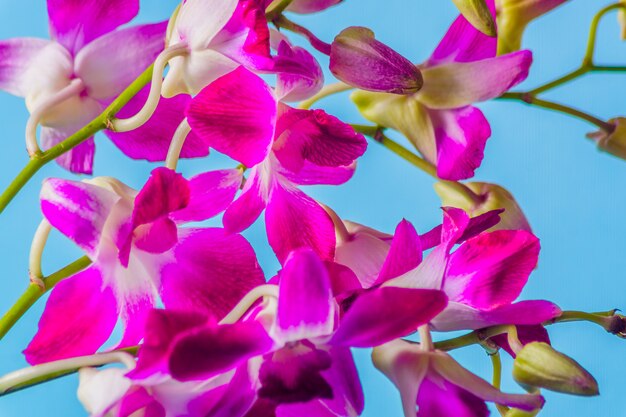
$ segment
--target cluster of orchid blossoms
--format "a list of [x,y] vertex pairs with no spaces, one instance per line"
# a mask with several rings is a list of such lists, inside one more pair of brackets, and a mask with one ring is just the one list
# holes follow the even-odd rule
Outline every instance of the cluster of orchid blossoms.
[[[30,162],[0,198],[3,210],[27,180],[52,159],[72,173],[91,175],[95,150],[94,134],[101,130],[129,158],[166,162],[152,171],[139,191],[113,177],[44,180],[40,197],[43,220],[32,242],[29,289],[0,321],[1,337],[47,289],[51,291],[37,331],[23,354],[32,366],[0,377],[0,392],[5,394],[78,370],[78,396],[91,417],[164,417],[359,416],[365,402],[350,348],[372,348],[373,364],[397,386],[405,417],[486,416],[491,401],[503,416],[535,416],[545,404],[540,389],[576,395],[597,395],[597,382],[580,364],[552,347],[545,326],[563,321],[588,320],[621,337],[626,333],[626,320],[614,311],[599,313],[564,311],[547,300],[516,301],[537,264],[541,245],[512,194],[494,183],[465,182],[481,164],[490,131],[489,123],[474,103],[496,98],[515,99],[581,117],[600,129],[591,135],[602,149],[626,157],[625,118],[604,121],[567,106],[542,100],[536,95],[586,73],[614,68],[593,63],[595,30],[602,15],[625,7],[623,2],[604,7],[593,20],[590,48],[580,69],[530,92],[508,92],[528,76],[533,54],[521,48],[523,30],[534,19],[562,4],[565,0],[453,0],[461,12],[427,61],[417,65],[380,41],[365,27],[347,27],[329,44],[290,19],[298,14],[323,13],[326,8],[341,7],[342,0],[185,0],[166,22],[119,28],[137,16],[140,0],[47,0],[51,40],[23,38],[0,41],[0,89],[25,98],[30,115],[25,132]],[[345,220],[299,188],[308,185],[341,185],[350,179],[367,147],[366,135],[441,181],[435,185],[443,204],[441,224],[421,232],[401,218],[393,235]],[[50,229],[57,229],[87,255],[48,277],[42,273],[41,257]],[[268,242],[282,266],[276,274],[261,271],[253,247],[240,235],[264,213]],[[447,351],[480,343],[495,362],[492,384],[465,369]],[[349,124],[313,106],[320,98],[345,90],[370,125]],[[175,171],[179,158],[206,157],[210,149],[228,156],[239,165],[186,178]],[[500,392],[499,349],[514,357],[513,376],[526,393]],[[418,155],[387,137],[387,129],[401,133],[414,147]],[[433,342],[430,332],[468,331],[467,335]],[[221,215],[223,228],[208,228],[196,223]],[[303,37],[316,53],[291,42],[289,32]],[[322,61],[340,82],[325,85]],[[124,330],[110,345],[116,326]]]

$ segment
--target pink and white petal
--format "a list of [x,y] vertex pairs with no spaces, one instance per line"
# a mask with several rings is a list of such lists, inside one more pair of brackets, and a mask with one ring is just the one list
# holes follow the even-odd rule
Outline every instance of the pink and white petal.
[[85,84],[90,97],[101,100],[115,97],[127,87],[147,68],[153,63],[155,59],[165,46],[165,34],[168,22],[157,23],[131,27],[115,31],[100,37],[87,45],[78,52],[75,58],[75,73]]
[[365,231],[355,233],[350,240],[338,243],[335,254],[335,261],[352,269],[357,276],[363,288],[371,288],[377,280],[388,254],[390,247],[389,243]]
[[132,294],[128,294],[120,303],[121,313],[122,319],[124,323],[124,332],[121,340],[116,347],[116,349],[137,345],[145,337],[146,323],[152,309],[156,307],[156,301],[154,295],[147,292],[143,293],[137,291]]
[[137,195],[135,199],[132,219],[134,227],[152,222],[167,216],[171,213],[186,207],[190,199],[190,193],[189,182],[180,174],[168,168],[162,167],[158,167],[152,171],[149,179]]
[[[492,210],[475,217],[470,218],[467,226],[461,237],[457,241],[457,243],[462,242],[483,232],[489,229],[500,222],[500,216],[504,211],[504,209],[499,209],[497,210]],[[442,225],[440,225],[435,227],[428,232],[419,236],[423,247],[423,251],[433,248],[441,243]]]
[[488,233],[483,233],[468,240],[455,251],[450,257],[443,288],[452,301],[456,301],[483,310],[488,310],[509,304],[518,297],[526,283],[530,274],[537,265],[540,248],[539,240],[531,233],[524,231],[500,230]]
[[180,39],[184,39],[189,45],[191,49],[201,50],[207,47],[211,41],[226,24],[231,18],[236,9],[239,2],[238,0],[216,0],[209,2],[201,0],[188,0],[182,5],[177,17],[175,24],[175,29]]
[[23,353],[30,364],[35,364],[77,356],[93,354],[105,343],[110,336],[118,320],[118,307],[112,290],[108,287],[103,287],[103,282],[100,272],[93,266],[60,282],[51,293],[39,323],[39,330]]
[[184,208],[172,213],[169,217],[177,222],[200,221],[208,219],[213,217],[225,210],[233,201],[243,179],[243,174],[241,169],[225,169],[203,173],[191,178],[188,183],[190,191],[190,197],[188,205]]
[[339,416],[354,417],[361,415],[364,408],[364,396],[360,381],[351,351],[348,349],[340,347],[331,347],[328,351],[332,359],[332,364],[330,368],[321,372],[323,376],[329,383],[333,390],[333,398],[320,400],[323,404]]
[[[133,159],[144,159],[150,161],[164,161],[166,157],[173,136],[177,128],[183,120],[186,107],[191,100],[190,95],[181,94],[171,98],[161,98],[153,116],[143,125],[138,128],[128,132],[121,133],[105,130],[104,132],[123,153]],[[194,158],[207,156],[209,152],[209,145],[197,136],[194,132],[190,132],[187,136],[181,152],[181,158]],[[130,117],[138,112],[143,106],[148,96],[150,87],[146,86],[123,107],[117,115],[121,118]]]
[[422,382],[417,393],[417,400],[416,402],[418,409],[417,417],[446,417],[450,416],[461,417],[488,417],[489,411],[485,401],[462,388],[455,385],[444,379],[435,381],[431,378],[425,378]]
[[42,212],[51,225],[72,240],[94,260],[105,224],[114,206],[120,197],[116,194],[104,188],[87,183],[53,178],[44,181],[40,195]]
[[227,371],[236,367],[252,357],[265,353],[272,347],[273,341],[267,334],[262,325],[254,321],[248,321],[225,325],[210,325],[193,331],[178,339],[172,347],[169,363],[169,368],[172,376],[179,381],[197,380],[205,380],[220,373]]
[[15,38],[12,39],[0,41],[0,89],[16,96],[24,97],[29,93],[29,88],[26,77],[27,71],[31,68],[31,64],[35,57],[51,42],[47,40],[34,38]]
[[[460,15],[453,23],[429,59],[423,66],[430,67],[451,62],[470,62],[490,58],[496,56],[497,42],[497,37],[492,37],[484,34],[472,26],[464,16]],[[492,0],[487,2],[487,4],[495,18],[495,4]]]
[[440,290],[442,287],[445,271],[447,265],[449,248],[446,244],[440,244],[432,250],[420,264],[415,268],[397,277],[384,282],[383,285],[387,287],[395,287],[419,289],[427,289]]
[[452,207],[442,207],[443,214],[442,233],[441,239],[442,243],[447,245],[449,249],[462,237],[469,225],[470,219],[468,214],[464,210]]
[[437,173],[440,178],[453,181],[470,178],[474,175],[475,170],[479,167],[483,159],[486,142],[491,135],[491,128],[483,113],[477,108],[469,106],[451,110],[429,110],[434,129],[437,146]]
[[262,79],[242,67],[220,78],[201,91],[197,96],[192,99],[187,111],[187,117],[192,130],[213,148],[233,158],[248,167],[252,167],[263,161],[270,151],[274,134],[274,126],[276,118],[276,103],[271,91]]
[[294,101],[302,101],[312,96],[322,89],[324,81],[324,76],[321,67],[317,61],[305,48],[291,46],[287,41],[281,41],[278,47],[274,70],[277,74],[277,83],[275,93],[278,99],[285,102]]
[[430,322],[435,330],[442,331],[469,330],[474,330],[494,325],[508,324],[523,325],[529,325],[538,324],[551,319],[561,314],[560,308],[551,302],[542,300],[527,300],[501,307],[488,311],[482,311],[472,307],[456,302],[450,301],[446,309]]
[[344,0],[294,0],[288,6],[287,10],[297,13],[305,14],[318,12],[340,3]]
[[305,160],[301,168],[295,173],[285,169],[281,171],[282,176],[294,184],[303,185],[315,185],[320,184],[335,185],[339,185],[343,184],[352,178],[356,168],[356,162],[350,165],[333,167],[323,166],[317,165]]
[[422,250],[420,238],[412,224],[404,219],[397,226],[386,258],[379,275],[373,286],[379,285],[391,279],[399,276],[417,267],[422,262]]
[[255,222],[265,208],[269,198],[267,186],[266,182],[262,178],[263,174],[256,167],[251,170],[243,188],[242,193],[226,210],[223,217],[223,223],[226,230],[232,233],[237,233],[246,229]]
[[186,311],[196,311],[219,319],[225,316],[249,291],[265,282],[262,271],[259,266],[254,252],[249,243],[240,235],[226,233],[223,229],[209,228],[192,228],[179,230],[179,243],[173,248],[173,259],[162,268],[160,293],[164,304],[167,308]]
[[446,380],[470,393],[475,396],[484,400],[521,409],[526,411],[530,411],[542,407],[544,403],[543,397],[539,395],[527,394],[506,394],[494,387],[486,381],[467,370],[447,355],[442,353],[433,356],[431,363],[433,368],[438,373]]
[[136,16],[139,10],[139,0],[47,0],[51,37],[59,42],[75,55],[84,45],[128,22]]
[[86,367],[79,369],[79,385],[77,393],[77,397],[91,417],[103,417],[122,400],[131,387],[131,381],[123,375],[127,370],[118,368],[109,368],[101,370],[96,370],[95,368]]
[[412,289],[393,287],[381,287],[365,292],[357,298],[341,319],[340,323],[330,342],[331,344],[352,347],[371,347],[378,346],[397,338],[405,336],[416,331],[419,326],[427,323],[445,308],[448,299],[442,291],[434,290]]
[[265,216],[268,240],[280,262],[283,262],[291,251],[304,247],[313,249],[322,260],[333,260],[335,251],[335,231],[333,222],[327,212],[314,200],[296,188],[277,184],[272,190],[266,210]]
[[432,109],[450,109],[462,107],[478,102],[492,99],[499,96],[514,86],[526,79],[532,60],[532,55],[530,51],[525,50],[472,62],[450,63],[422,69],[422,73],[424,80],[424,87],[415,95],[423,104]]
[[280,276],[279,293],[277,310],[275,334],[273,338],[285,343],[325,336],[332,333],[334,326],[335,311],[330,279],[328,272],[324,264],[316,254],[311,249],[301,249],[290,253],[284,263]]

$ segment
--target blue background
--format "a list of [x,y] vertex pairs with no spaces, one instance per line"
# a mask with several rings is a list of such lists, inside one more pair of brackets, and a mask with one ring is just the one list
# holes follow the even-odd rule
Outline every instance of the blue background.
[[[542,243],[540,263],[523,294],[523,298],[547,298],[567,309],[597,311],[626,306],[624,239],[626,162],[599,152],[583,135],[595,128],[571,117],[510,102],[491,102],[480,105],[494,128],[482,167],[477,171],[476,180],[501,183],[516,196]],[[440,222],[439,202],[432,188],[432,179],[379,146],[371,143],[352,181],[341,187],[311,187],[306,192],[335,209],[341,216],[391,233],[401,217],[411,220],[422,233]],[[417,63],[426,59],[457,14],[450,1],[368,0],[347,0],[344,5],[317,16],[293,17],[327,41],[347,25],[371,26],[381,39]],[[553,344],[580,362],[598,379],[602,396],[594,398],[580,398],[546,392],[547,403],[542,416],[626,416],[623,404],[623,386],[626,367],[626,342],[610,336],[594,325],[577,323],[550,327]],[[538,85],[576,67],[583,55],[588,25],[594,13],[609,1],[575,1],[532,24],[524,44],[535,52],[535,62],[529,78],[520,88]],[[0,310],[4,311],[15,301],[28,283],[27,260],[31,236],[39,223],[38,192],[42,178],[49,176],[71,177],[52,163],[38,174],[0,218]],[[0,417],[81,416],[86,414],[75,397],[76,377],[69,377],[0,399]],[[546,97],[579,107],[604,119],[625,114],[626,74],[600,74],[589,76],[549,93]],[[0,93],[0,122],[2,127],[0,159],[0,185],[3,189],[26,161],[23,132],[28,114],[21,99]],[[0,0],[0,39],[23,36],[48,37],[45,2]],[[366,396],[366,416],[401,416],[400,402],[394,387],[370,365],[368,350],[355,351]],[[127,159],[100,134],[97,140],[96,175],[113,175],[139,188],[154,165]],[[44,304],[42,299],[0,344],[0,370],[2,374],[26,365],[20,353],[33,335]],[[598,44],[598,62],[626,65],[626,47],[619,41],[616,21],[612,14],[602,24]],[[56,233],[45,251],[44,271],[50,273],[81,255],[78,249]],[[256,249],[267,276],[275,272],[278,265],[267,245],[262,224],[257,224],[246,233]],[[479,347],[469,347],[453,354],[467,367],[489,379],[491,362]],[[175,5],[175,0],[143,2],[139,22],[165,20]],[[323,108],[349,122],[361,121],[344,94],[324,101]],[[234,164],[216,154],[207,159],[180,163],[184,173],[189,175]],[[508,358],[504,363],[505,388],[510,391],[522,391],[506,376],[512,366]]]

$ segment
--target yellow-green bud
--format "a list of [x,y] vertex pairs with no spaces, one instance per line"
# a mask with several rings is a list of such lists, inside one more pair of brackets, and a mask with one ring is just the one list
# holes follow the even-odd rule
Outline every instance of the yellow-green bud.
[[463,16],[478,30],[488,36],[496,37],[497,32],[495,23],[491,13],[485,1],[486,0],[452,0]]
[[604,130],[588,134],[587,137],[595,141],[599,149],[606,152],[623,159],[626,159],[626,118],[622,117],[611,119],[607,122],[614,126],[614,130],[609,133]]
[[594,377],[575,361],[567,356],[553,349],[549,344],[541,342],[533,342],[526,345],[518,352],[513,365],[513,378],[521,385],[525,387],[536,387],[569,394],[585,396],[593,396],[599,394],[597,382]]

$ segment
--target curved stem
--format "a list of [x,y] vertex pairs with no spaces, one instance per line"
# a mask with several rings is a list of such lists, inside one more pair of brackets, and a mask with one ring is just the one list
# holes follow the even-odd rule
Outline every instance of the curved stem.
[[429,325],[426,324],[419,327],[418,330],[420,337],[420,346],[422,350],[428,352],[434,350],[434,345],[433,343]]
[[266,15],[266,20],[270,22],[273,21],[280,16],[283,12],[294,0],[275,0],[267,7],[265,17]]
[[[492,363],[493,372],[492,377],[492,384],[496,389],[501,389],[502,364],[501,359],[499,352],[489,355]],[[509,410],[508,406],[504,406],[499,404],[495,404],[498,411],[502,417],[504,417]]]
[[43,251],[52,227],[46,219],[43,219],[38,227],[32,240],[29,258],[29,273],[32,281],[34,279],[38,285],[44,285],[41,263]]
[[152,75],[153,66],[151,65],[130,85],[97,117],[77,132],[61,142],[46,151],[33,155],[26,165],[12,181],[0,196],[0,213],[3,211],[24,186],[35,174],[41,167],[85,141],[99,131],[111,127],[111,118],[137,94],[148,82]]
[[39,283],[31,283],[24,292],[14,304],[0,319],[0,339],[2,339],[15,324],[44,293],[55,286],[60,281],[84,269],[91,264],[91,260],[85,256],[77,260],[47,277],[43,278]]
[[622,8],[626,9],[626,4],[619,2],[605,7],[600,10],[593,18],[590,27],[588,40],[585,55],[583,59],[583,66],[592,66],[595,52],[596,43],[598,27],[601,20],[604,15],[613,10],[617,9]]
[[342,82],[337,82],[330,84],[326,85],[316,94],[312,97],[299,103],[298,108],[303,109],[310,109],[315,103],[324,98],[335,94],[355,89],[351,86]]
[[331,49],[331,45],[323,41],[318,38],[310,31],[304,27],[295,23],[287,18],[283,14],[274,19],[273,22],[277,27],[286,29],[290,31],[301,35],[305,37],[309,42],[313,48],[326,55],[330,55]]
[[572,71],[553,81],[547,83],[534,89],[529,91],[528,94],[537,95],[541,93],[552,89],[578,78],[583,75],[591,71],[591,67],[587,66],[582,66]]
[[78,95],[84,90],[85,86],[81,79],[75,78],[65,87],[56,93],[42,101],[33,111],[30,115],[27,122],[25,132],[26,146],[29,156],[32,156],[41,152],[37,139],[37,127],[44,114],[52,108],[74,96]]
[[278,298],[278,288],[276,285],[268,284],[256,287],[246,294],[239,302],[219,323],[222,324],[231,324],[237,322],[256,302],[259,298],[266,297]]
[[165,166],[173,170],[176,170],[177,164],[183,147],[186,139],[188,135],[191,131],[191,128],[186,118],[184,118],[176,129],[170,144],[165,162]]
[[111,130],[118,132],[127,132],[138,128],[148,121],[156,109],[160,99],[163,80],[163,73],[167,64],[172,58],[183,55],[188,54],[188,49],[186,43],[179,43],[166,48],[159,54],[154,63],[154,69],[152,73],[150,92],[148,97],[142,109],[133,116],[125,119],[114,119],[111,123]]

